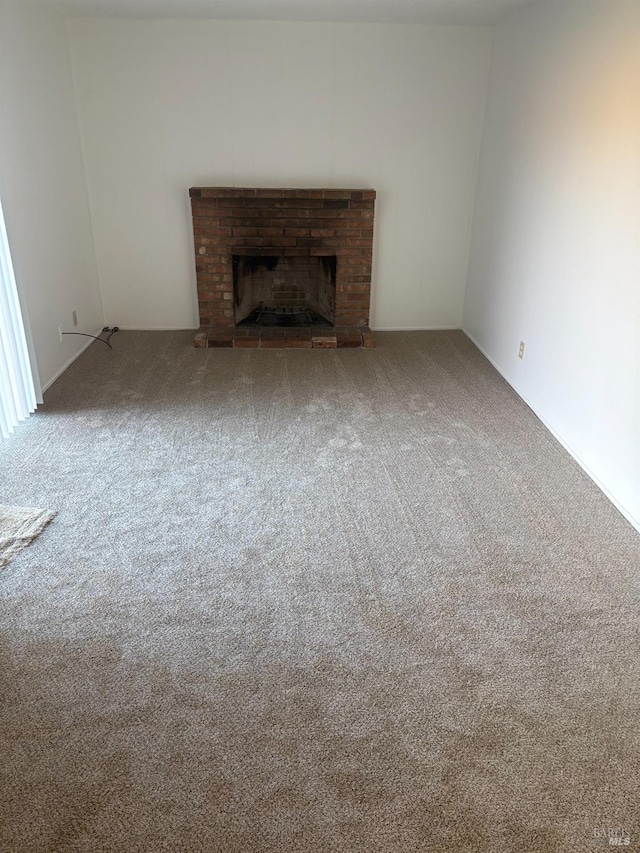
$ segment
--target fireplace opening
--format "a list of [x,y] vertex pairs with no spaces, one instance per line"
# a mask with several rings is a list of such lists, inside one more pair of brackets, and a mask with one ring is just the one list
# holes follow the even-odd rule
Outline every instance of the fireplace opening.
[[295,326],[334,325],[335,319],[336,279],[337,256],[273,256],[233,255],[234,312],[236,325],[249,326]]

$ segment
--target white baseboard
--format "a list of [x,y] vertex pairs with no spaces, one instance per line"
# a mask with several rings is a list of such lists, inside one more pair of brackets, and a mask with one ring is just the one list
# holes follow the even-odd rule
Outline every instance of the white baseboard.
[[[96,341],[89,338],[86,343],[81,347],[79,351],[70,358],[42,388],[42,393],[46,392],[48,389],[68,368],[87,348]],[[97,338],[102,332],[102,327],[94,333]]]
[[402,332],[425,331],[460,331],[460,326],[430,326],[408,327],[390,327],[372,326],[371,329],[375,332]]
[[463,328],[461,330],[490,363],[556,439],[615,507],[634,528],[640,533],[640,521],[619,501],[590,469],[564,438],[548,421],[545,417],[527,398],[518,388],[512,380],[508,378],[500,367],[468,331]]
[[122,331],[195,331],[199,330],[199,326],[192,327],[183,325],[177,326],[157,326],[152,327],[146,326],[135,326],[131,327],[118,325],[118,329]]

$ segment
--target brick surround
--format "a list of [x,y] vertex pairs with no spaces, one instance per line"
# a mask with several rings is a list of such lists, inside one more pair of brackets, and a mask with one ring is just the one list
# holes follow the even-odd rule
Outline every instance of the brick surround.
[[190,189],[193,223],[201,340],[203,331],[235,330],[232,255],[263,256],[336,256],[336,277],[335,327],[341,329],[367,329],[369,320],[375,196],[374,190],[264,189],[194,187]]

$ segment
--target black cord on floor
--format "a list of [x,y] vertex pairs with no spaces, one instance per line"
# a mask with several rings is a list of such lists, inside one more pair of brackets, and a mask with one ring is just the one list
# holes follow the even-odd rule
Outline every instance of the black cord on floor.
[[116,326],[112,328],[108,327],[104,327],[102,333],[108,332],[110,333],[107,339],[105,339],[99,336],[96,336],[85,333],[71,332],[62,332],[62,335],[73,335],[84,336],[92,338],[95,340],[98,340],[105,344],[111,349],[113,348],[109,341],[115,332],[116,332],[120,329]]
[[116,326],[111,328],[107,327],[103,328],[103,333],[108,330],[109,334],[106,340],[106,343],[109,343],[110,340],[113,335],[118,331],[119,331],[119,327]]

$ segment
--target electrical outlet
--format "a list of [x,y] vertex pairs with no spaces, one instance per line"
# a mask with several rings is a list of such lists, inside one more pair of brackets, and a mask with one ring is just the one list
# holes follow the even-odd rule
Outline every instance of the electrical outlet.
[[77,315],[77,311],[73,309],[72,314],[72,322],[74,327],[77,327],[78,323]]
[[524,359],[525,351],[525,342],[521,340],[519,350],[519,359],[523,360]]
[[58,326],[58,328],[60,343],[63,343],[63,331],[62,326]]

